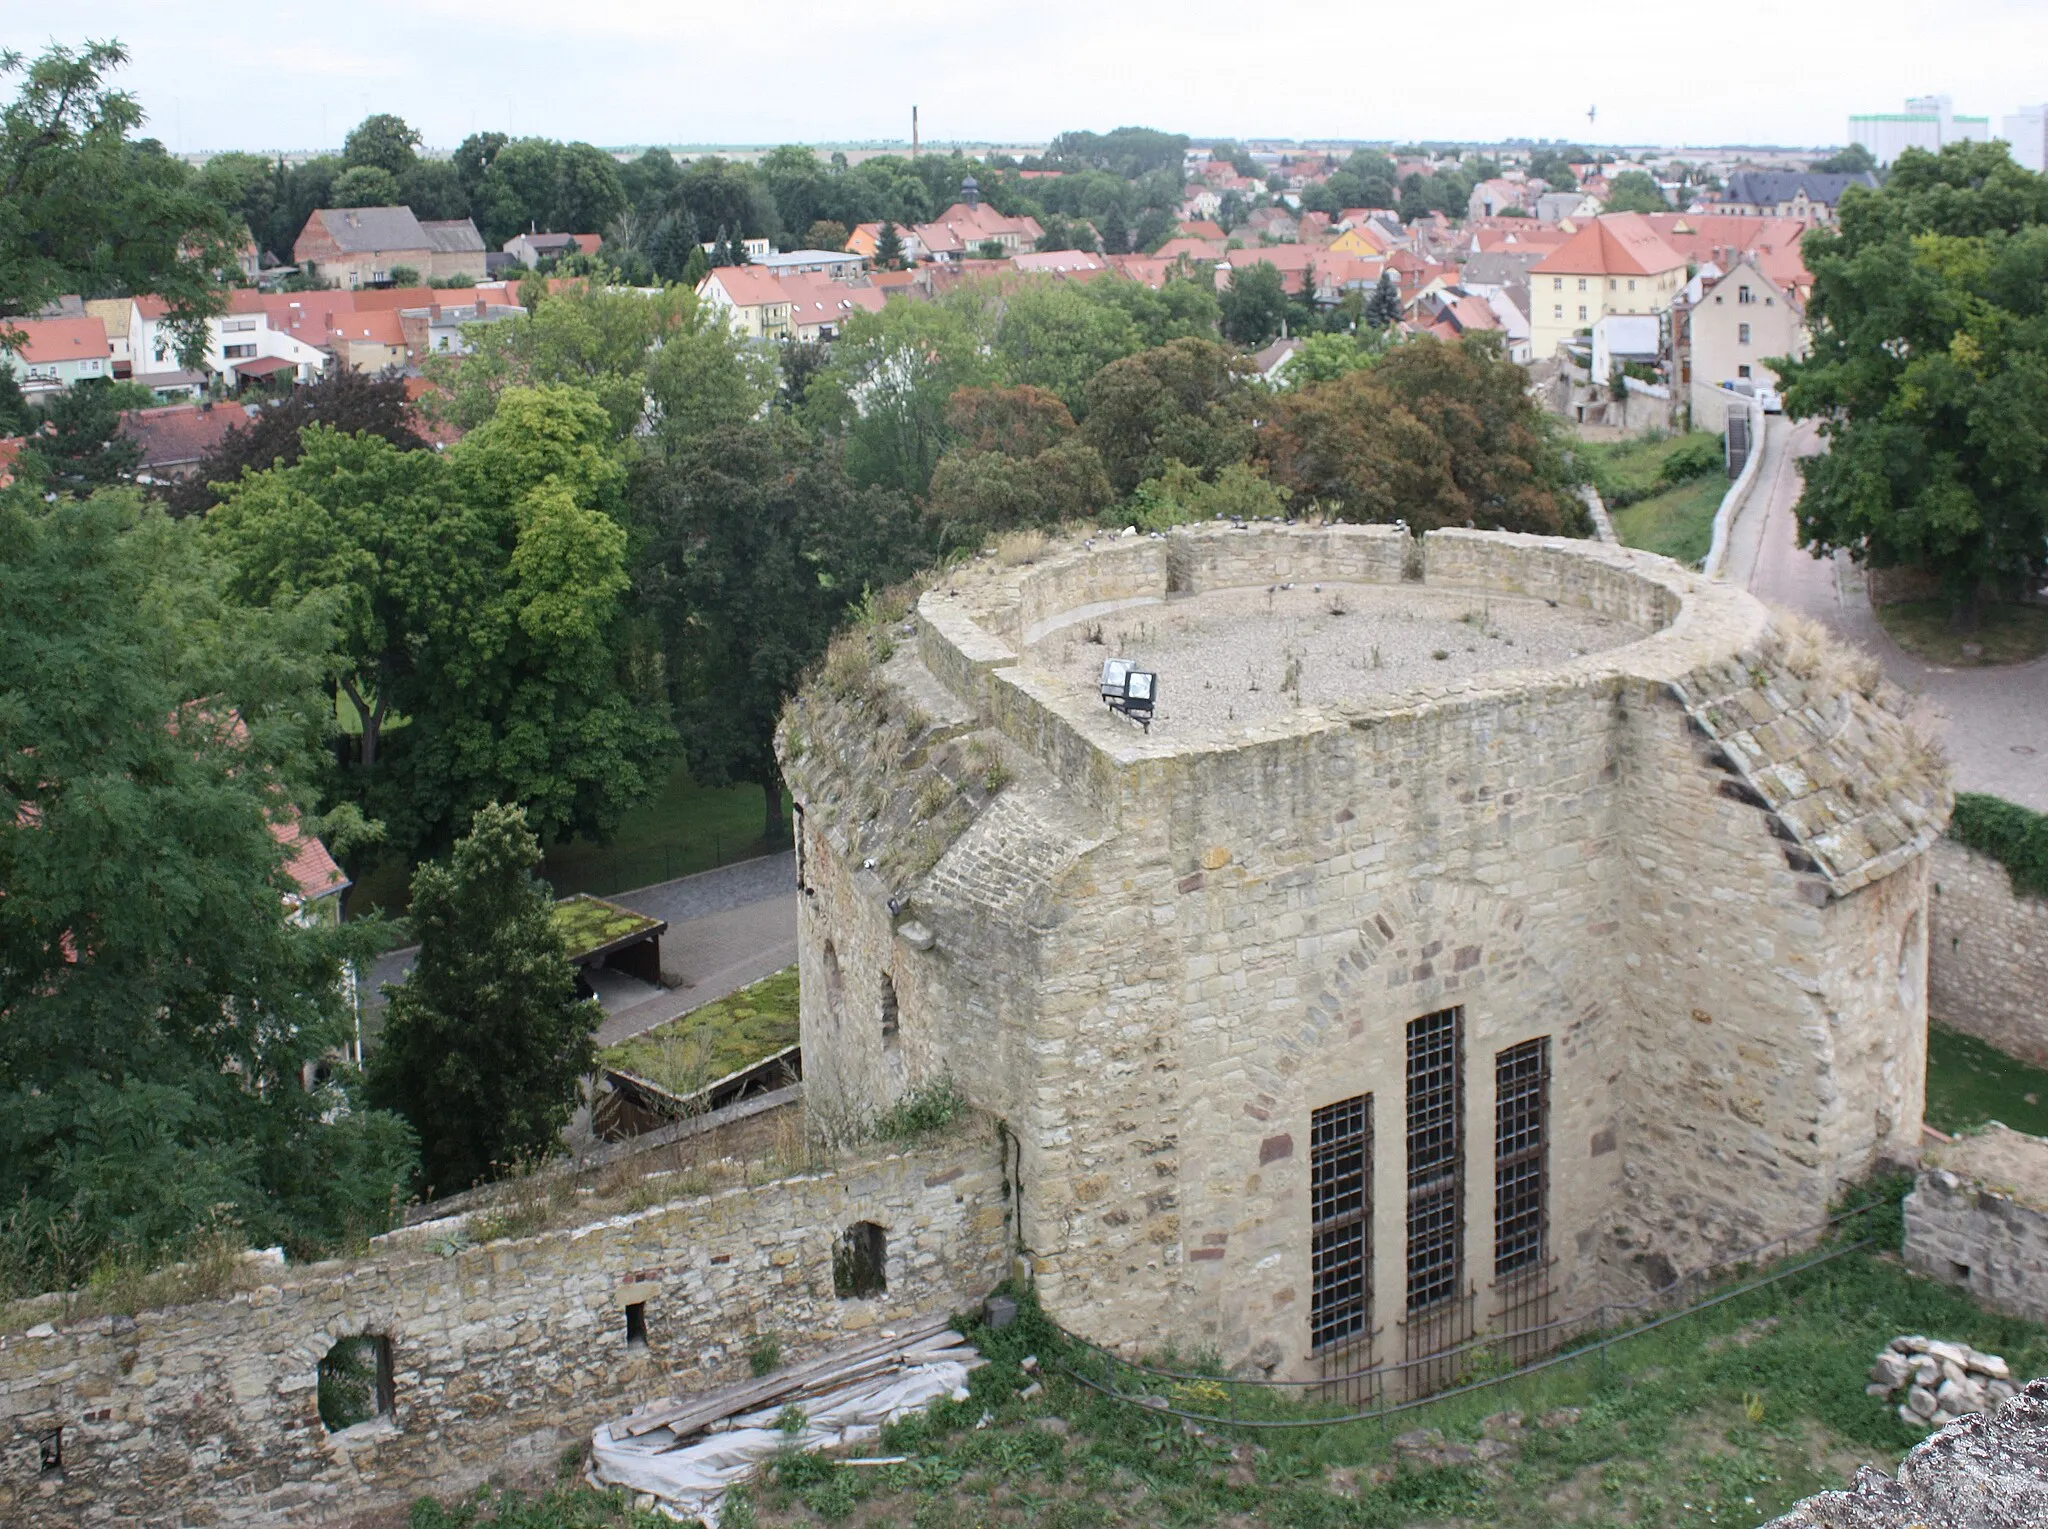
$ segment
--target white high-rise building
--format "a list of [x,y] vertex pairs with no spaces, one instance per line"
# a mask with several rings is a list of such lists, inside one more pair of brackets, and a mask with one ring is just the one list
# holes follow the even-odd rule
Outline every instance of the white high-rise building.
[[1854,115],[1849,118],[1849,139],[1866,147],[1881,166],[1892,164],[1907,148],[1918,148],[1937,153],[1945,143],[1991,140],[1990,118],[1955,115],[1951,96],[1944,94],[1907,99],[1904,113]]
[[2022,167],[2037,172],[2048,170],[2048,105],[2024,106],[2003,119],[2001,135],[2010,145],[2012,156]]

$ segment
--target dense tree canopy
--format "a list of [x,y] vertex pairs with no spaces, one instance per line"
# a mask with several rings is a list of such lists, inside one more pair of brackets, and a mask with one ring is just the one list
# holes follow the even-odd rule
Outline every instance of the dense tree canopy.
[[1214,341],[1185,338],[1127,357],[1103,369],[1087,386],[1088,415],[1083,434],[1101,456],[1113,487],[1127,494],[1142,480],[1158,476],[1170,460],[1208,471],[1247,457],[1252,439],[1252,403],[1238,360]]
[[1999,145],[1957,144],[1936,155],[1908,150],[1879,192],[1851,188],[1842,199],[1839,232],[1815,230],[1802,247],[1815,282],[1808,312],[1813,348],[1803,361],[1777,363],[1791,414],[1819,419],[1829,452],[1799,460],[1807,484],[1798,510],[1802,537],[1818,552],[1842,547],[1872,566],[1918,565],[1939,573],[1962,626],[1971,625],[1981,599],[2024,594],[2048,571],[2048,179],[2017,167]]
[[197,539],[123,497],[41,506],[19,493],[0,504],[0,774],[0,1162],[0,1283],[14,1293],[74,1282],[103,1257],[176,1251],[226,1213],[258,1244],[281,1240],[298,1255],[383,1228],[412,1154],[405,1130],[389,1117],[351,1107],[345,1073],[317,1091],[301,1087],[302,1069],[351,1035],[339,983],[343,957],[362,953],[364,927],[303,926],[288,917],[277,827],[307,792],[329,606],[263,611],[224,602]]
[[1622,172],[1612,177],[1604,207],[1607,212],[1628,212],[1649,213],[1670,211],[1670,203],[1654,179],[1647,172],[1633,170]]

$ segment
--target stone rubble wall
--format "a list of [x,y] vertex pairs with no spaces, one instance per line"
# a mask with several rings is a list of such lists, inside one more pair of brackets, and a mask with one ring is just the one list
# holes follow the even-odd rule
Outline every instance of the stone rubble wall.
[[1800,1503],[1764,1529],[2038,1529],[2048,1522],[2048,1381],[2036,1380],[1995,1410],[1959,1418],[1911,1449],[1894,1477],[1864,1465],[1849,1490],[1821,1493]]
[[2015,893],[2005,867],[1993,858],[1945,837],[1933,849],[1929,1021],[1974,1037],[2007,1054],[2041,1066],[2048,1066],[2048,900]]
[[[1986,1306],[2031,1320],[2048,1322],[2048,1203],[2043,1202],[2039,1186],[2048,1180],[2048,1141],[1997,1127],[1985,1134],[2020,1161],[2020,1172],[2008,1167],[1971,1169],[1959,1161],[1953,1170],[1940,1164],[1942,1148],[1930,1153],[1933,1163],[1917,1175],[1915,1190],[1904,1200],[1905,1234],[1904,1257],[1908,1266],[1943,1282],[1961,1285]],[[1976,1138],[1955,1144],[1967,1150],[1979,1144]]]
[[[1007,1196],[992,1126],[970,1114],[935,1143],[761,1185],[712,1193],[578,1227],[438,1255],[425,1251],[282,1270],[275,1283],[189,1307],[47,1325],[0,1337],[0,1521],[10,1525],[328,1523],[471,1487],[497,1472],[543,1471],[598,1424],[663,1395],[745,1375],[755,1334],[776,1334],[786,1363],[805,1359],[858,1332],[973,1305],[1007,1273]],[[389,1337],[396,1385],[390,1414],[330,1436],[317,1416],[316,1367],[337,1338],[367,1333]],[[887,1232],[886,1295],[842,1301],[833,1294],[832,1247],[845,1229],[866,1220]],[[628,1347],[623,1307],[644,1301],[648,1344]],[[61,1427],[63,1470],[43,1473],[38,1442]]]

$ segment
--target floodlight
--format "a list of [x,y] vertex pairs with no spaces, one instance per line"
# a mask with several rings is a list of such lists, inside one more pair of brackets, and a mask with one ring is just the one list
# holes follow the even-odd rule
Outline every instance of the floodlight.
[[1125,697],[1127,681],[1136,668],[1132,660],[1121,658],[1112,658],[1105,661],[1102,668],[1099,686],[1100,694],[1106,705],[1116,706]]

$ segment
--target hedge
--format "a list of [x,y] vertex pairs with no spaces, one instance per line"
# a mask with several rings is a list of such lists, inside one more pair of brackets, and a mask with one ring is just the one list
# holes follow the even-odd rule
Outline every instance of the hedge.
[[1998,860],[2007,869],[2014,892],[2048,898],[2048,815],[1981,793],[1958,793],[1949,828],[1950,836],[1967,847]]

